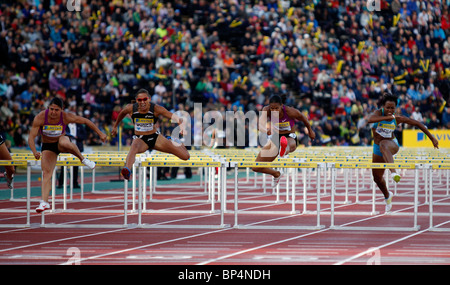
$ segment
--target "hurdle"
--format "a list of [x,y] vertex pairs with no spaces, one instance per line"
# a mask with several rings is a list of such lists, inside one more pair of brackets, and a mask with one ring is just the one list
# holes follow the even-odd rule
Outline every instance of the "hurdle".
[[[419,178],[418,171],[422,168],[422,164],[404,163],[362,163],[358,164],[350,163],[337,163],[331,168],[333,180],[332,180],[330,208],[331,219],[330,224],[330,229],[349,230],[371,230],[394,231],[416,231],[420,229],[418,222],[418,212]],[[336,215],[345,215],[349,216],[354,215],[361,215],[361,212],[356,213],[351,211],[341,212],[343,213],[337,213],[335,204],[336,194],[336,171],[340,168],[352,168],[356,169],[360,168],[373,169],[388,169],[392,168],[399,169],[414,169],[415,176],[414,177],[415,184],[414,188],[413,219],[413,225],[409,227],[397,226],[377,227],[379,226],[349,226],[354,222],[347,222],[346,224],[336,225],[335,218],[336,220]],[[375,209],[376,191],[375,185],[372,186],[372,210],[369,215],[372,217],[389,216],[393,216],[397,213],[392,212],[388,214],[387,213],[379,215],[378,214]]]
[[[316,225],[309,226],[305,225],[258,225],[260,222],[249,225],[239,224],[239,214],[289,214],[288,218],[307,214],[305,212],[298,214],[295,209],[296,198],[295,197],[296,193],[295,188],[295,178],[294,174],[291,176],[292,180],[292,186],[291,211],[263,211],[239,210],[238,175],[238,169],[247,167],[248,168],[267,168],[265,167],[274,168],[278,167],[281,168],[316,168],[320,166],[315,163],[287,162],[230,162],[230,166],[234,167],[235,174],[234,179],[234,228],[244,229],[245,228],[274,229],[301,229],[316,230],[324,228],[324,226],[320,224],[320,193],[318,187],[316,193],[317,197],[316,204]],[[303,187],[304,193],[304,199],[306,199],[306,184],[304,179]]]
[[[0,166],[17,166],[26,167],[27,169],[26,204],[26,214],[25,223],[19,224],[18,223],[12,224],[0,224],[0,227],[11,228],[22,228],[31,226],[31,217],[30,213],[31,205],[31,166],[34,165],[34,161],[17,160],[0,160]],[[4,209],[0,209],[0,212],[23,212],[20,210]],[[13,193],[14,187],[11,191],[11,197],[13,197]]]
[[[441,226],[450,222],[450,219],[438,225],[435,225],[435,217],[450,217],[450,213],[436,212],[435,208],[438,206],[449,206],[450,203],[446,202],[441,202],[450,199],[449,192],[449,177],[450,163],[445,164],[430,164],[426,165],[428,179],[429,185],[429,230],[432,231],[446,232],[450,232],[450,228],[441,227]],[[446,178],[445,189],[435,189],[433,182],[433,178],[432,171],[436,170],[439,172],[445,170],[447,175],[446,174]],[[443,196],[442,194],[438,201],[435,201],[438,195],[435,193],[439,190],[447,192]],[[441,175],[438,176],[441,178]]]
[[[418,218],[424,219],[429,218],[429,231],[450,231],[442,226],[450,221],[440,222],[450,214],[445,212],[449,191],[450,156],[446,151],[408,150],[399,152],[393,164],[371,164],[371,148],[341,149],[299,148],[288,156],[269,163],[254,162],[255,152],[246,153],[242,150],[193,152],[190,160],[184,161],[159,153],[147,153],[138,157],[132,171],[132,181],[124,180],[124,190],[112,190],[123,195],[124,209],[82,209],[70,208],[70,202],[91,202],[89,198],[73,199],[66,186],[62,196],[52,193],[52,208],[44,214],[31,215],[31,170],[40,164],[33,156],[22,154],[13,156],[13,161],[0,161],[0,165],[13,165],[27,168],[27,199],[16,199],[11,189],[11,200],[25,203],[14,209],[0,209],[0,212],[23,213],[27,214],[16,218],[20,223],[0,224],[0,227],[99,228],[220,228],[233,227],[239,229],[253,228],[268,229],[295,229],[316,230],[325,228],[322,221],[324,216],[330,219],[330,229],[341,230],[416,231],[420,229]],[[188,192],[201,194],[204,199],[171,197],[166,202],[179,202],[181,207],[158,208],[164,200],[158,201],[154,194],[179,195],[179,191],[159,191],[165,186],[156,184],[156,176],[152,176],[156,167],[196,167],[205,171],[200,190]],[[385,203],[375,197],[380,194],[371,180],[367,181],[367,172],[374,168],[395,168],[407,174],[408,180],[387,188],[396,193],[401,190],[398,197],[410,200],[394,198],[394,206],[407,205],[411,207],[393,210],[389,213],[379,213],[376,207]],[[266,186],[264,175],[255,176],[255,187],[259,196],[250,197],[243,187],[245,183],[239,174],[239,170],[246,169],[248,174],[251,167],[265,167],[285,169],[286,175],[276,189],[270,189],[268,194],[259,190]],[[54,223],[51,217],[60,214],[91,214],[113,213],[118,216],[109,216],[119,223],[95,224],[88,220],[74,222]],[[100,167],[122,167],[125,163],[123,155],[103,154],[85,154]],[[57,167],[63,167],[67,176],[73,166],[83,166],[80,161],[72,156],[63,155],[57,163]],[[408,222],[397,225],[393,222],[379,226],[364,223],[373,219],[389,219],[405,215]],[[226,167],[232,167],[234,172],[234,183],[227,182]],[[132,195],[133,210],[129,208],[129,183],[138,191]],[[248,215],[254,219],[271,216],[276,218],[263,221],[249,222]],[[247,203],[262,204],[244,209],[242,205]],[[107,199],[92,199],[92,202],[110,202]],[[109,192],[94,190],[95,175],[93,171],[93,188],[95,193]],[[274,201],[264,200],[266,196],[275,195]],[[356,221],[352,217],[366,215],[364,219]],[[60,201],[61,208],[54,208],[55,201]],[[213,171],[215,167],[220,168],[216,178]],[[368,207],[369,211],[361,211],[359,206]],[[234,188],[233,197],[226,191]],[[303,198],[299,200],[299,192],[303,189]],[[372,199],[362,201],[359,197],[368,197]],[[424,206],[429,208],[426,212],[420,211]],[[150,168],[150,179],[145,177]],[[121,197],[111,202],[122,202]],[[82,179],[85,170],[81,167]],[[131,213],[133,219],[131,224],[129,218]],[[227,204],[235,207],[227,209]],[[339,170],[344,177],[338,176]],[[330,208],[323,206],[329,203]],[[190,222],[198,218],[196,223]],[[284,194],[286,199],[280,198]],[[35,222],[40,218],[40,223]]]
[[[54,190],[51,194],[52,199],[52,208],[47,211],[40,214],[31,215],[31,166],[40,166],[40,161],[36,161],[33,156],[33,160],[29,161],[18,160],[8,161],[0,161],[0,165],[27,166],[27,193],[25,201],[26,203],[26,210],[19,209],[15,212],[26,212],[26,223],[22,224],[1,224],[0,227],[31,227],[54,228],[114,228],[131,227],[134,225],[128,223],[128,182],[124,182],[123,203],[124,203],[123,210],[94,210],[90,209],[86,210],[80,209],[67,209],[67,201],[68,203],[66,187],[63,188],[62,201],[62,209],[56,209],[55,204],[56,198]],[[45,221],[47,216],[53,216],[59,213],[66,214],[74,213],[78,214],[97,213],[114,213],[123,214],[123,223],[105,224],[78,224],[69,222],[61,223],[49,223]],[[56,166],[70,167],[75,166],[85,166],[78,160],[58,160]],[[101,160],[96,162],[97,166],[102,167],[123,166],[124,162],[122,161],[109,161]],[[40,222],[35,223],[31,223],[31,217],[36,218],[40,218]],[[9,209],[2,209],[2,212],[13,212]],[[14,202],[23,201],[23,199],[14,199]],[[54,187],[54,175],[52,183]],[[114,202],[118,202],[116,199]],[[17,159],[21,158],[15,157]]]
[[[67,199],[67,195],[66,186],[63,187],[62,201],[63,205],[61,210],[56,209],[54,204],[56,200],[55,192],[52,192],[52,208],[46,215],[45,211],[41,213],[41,220],[40,227],[47,228],[120,228],[135,227],[135,224],[130,224],[128,221],[128,214],[133,212],[128,209],[128,181],[124,180],[123,201],[123,210],[108,210],[78,209],[68,209],[67,206],[68,201],[73,202],[86,202],[88,199],[73,200]],[[57,213],[78,214],[123,214],[123,223],[99,224],[85,224],[68,222],[62,223],[49,223],[45,221],[47,214],[50,218],[54,214],[59,214]],[[91,157],[96,164],[96,167],[123,167],[125,163],[123,160],[106,160],[99,157],[99,160],[95,160]],[[56,166],[70,167],[77,166],[81,167],[82,170],[84,166],[78,159],[76,160],[61,160],[57,161]],[[116,204],[119,200],[113,200]],[[102,202],[107,202],[103,200]]]
[[[229,227],[229,225],[225,224],[224,209],[223,207],[225,191],[221,191],[219,190],[217,195],[220,196],[221,206],[219,210],[215,210],[215,191],[214,187],[210,188],[211,193],[206,193],[210,200],[199,204],[193,204],[192,207],[201,207],[210,203],[210,209],[204,210],[199,209],[189,210],[182,210],[154,209],[144,206],[148,203],[153,204],[155,200],[146,201],[145,197],[145,193],[143,185],[143,181],[146,177],[142,175],[143,179],[139,179],[138,208],[138,222],[137,226],[140,228],[204,228],[208,229],[215,228],[222,228]],[[200,167],[213,168],[218,167],[222,170],[227,167],[225,163],[218,161],[202,161],[198,160],[190,161],[176,160],[175,159],[162,161],[154,160],[144,160],[140,162],[139,167],[142,170],[148,167]],[[151,214],[150,217],[157,218],[159,214],[201,214],[198,216],[166,221],[162,221],[154,223],[143,223],[143,217],[146,214]],[[212,216],[219,216],[219,221],[215,223],[208,222],[196,224],[189,223],[187,224],[181,224],[177,222],[185,220],[209,218]],[[225,177],[222,175],[220,180],[222,181]],[[197,202],[192,200],[189,202]]]

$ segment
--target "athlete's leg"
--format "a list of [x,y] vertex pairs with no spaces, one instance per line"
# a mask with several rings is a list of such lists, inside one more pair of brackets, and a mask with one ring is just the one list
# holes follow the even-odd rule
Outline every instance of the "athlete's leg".
[[139,138],[135,138],[132,143],[130,147],[130,150],[127,156],[126,161],[126,167],[129,169],[131,169],[132,165],[134,164],[136,155],[139,153],[143,153],[148,150],[148,146],[143,140]]
[[[377,185],[383,194],[385,198],[388,198],[389,194],[384,177],[385,169],[372,169],[372,173],[374,181]],[[382,163],[386,162],[383,157],[375,154],[373,154],[373,157],[372,162],[377,163]]]
[[126,159],[125,167],[121,170],[121,173],[124,178],[124,179],[129,180],[131,174],[131,170],[132,166],[135,162],[135,160],[136,154],[146,152],[144,151],[148,150],[148,146],[143,140],[139,138],[135,138],[132,143]]
[[289,137],[287,139],[288,142],[285,154],[286,155],[290,153],[295,151],[297,147],[296,139]]
[[41,157],[42,179],[41,197],[43,201],[48,202],[49,192],[50,194],[51,188],[51,181],[54,169],[55,169],[56,164],[58,155],[54,152],[49,150],[44,150]]
[[58,150],[62,153],[70,153],[76,156],[80,161],[91,169],[95,168],[95,162],[90,161],[90,160],[85,158],[81,153],[78,147],[75,143],[71,142],[69,138],[67,136],[63,136],[59,138],[58,145]]
[[58,150],[62,153],[68,153],[72,154],[78,158],[79,158],[81,162],[84,158],[84,157],[81,153],[76,144],[72,143],[68,137],[66,136],[62,136],[59,138],[58,145]]
[[[381,152],[383,156],[384,162],[389,163],[394,163],[394,155],[398,152],[399,148],[399,147],[395,141],[391,140],[382,140],[379,145],[380,147],[380,152]],[[396,182],[399,182],[400,178],[400,177],[397,173],[396,169],[390,169],[392,175]],[[399,176],[396,178],[393,176]]]
[[[13,166],[4,166],[6,171],[6,173],[5,173],[8,186],[10,189],[12,186],[12,182],[15,172],[15,170]],[[12,160],[12,158],[5,144],[6,143],[4,143],[0,145],[0,159],[3,160]]]
[[190,155],[184,144],[169,140],[159,133],[154,147],[155,151],[156,150],[167,153],[172,154],[183,160],[188,160],[190,157]]
[[[275,160],[275,159],[278,155],[278,149],[273,142],[269,140],[267,144],[262,148],[255,161],[256,162],[271,162]],[[256,172],[269,174],[273,176],[274,178],[278,178],[281,174],[280,172],[271,168],[262,168],[254,167],[253,166],[252,171]]]

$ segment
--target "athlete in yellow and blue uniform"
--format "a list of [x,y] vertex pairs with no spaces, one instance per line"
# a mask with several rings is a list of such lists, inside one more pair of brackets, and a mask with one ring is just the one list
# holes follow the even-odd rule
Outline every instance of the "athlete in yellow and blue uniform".
[[[397,122],[395,118],[395,115],[392,115],[391,120],[386,120],[374,123],[373,122],[372,128],[376,133],[384,138],[388,139],[392,139],[392,141],[396,143],[398,147],[399,145],[398,141],[394,134],[394,132],[397,126]],[[375,143],[373,145],[373,153],[379,156],[383,156],[382,151],[381,153],[379,144]],[[381,111],[381,116],[385,116],[384,108],[382,108]]]
[[[373,112],[368,119],[368,123],[372,123],[372,131],[374,140],[373,149],[373,157],[372,162],[377,163],[393,163],[394,159],[393,156],[399,151],[399,144],[394,134],[397,124],[401,123],[405,123],[416,127],[423,131],[431,140],[435,148],[438,148],[438,142],[423,124],[413,119],[397,115],[395,115],[395,111],[398,101],[397,97],[389,93],[385,92],[381,101],[382,108]],[[392,206],[393,193],[388,190],[384,178],[384,169],[372,169],[374,181],[380,189],[385,197],[386,207],[386,211],[390,211]],[[390,169],[393,180],[398,183],[401,178],[395,169]]]

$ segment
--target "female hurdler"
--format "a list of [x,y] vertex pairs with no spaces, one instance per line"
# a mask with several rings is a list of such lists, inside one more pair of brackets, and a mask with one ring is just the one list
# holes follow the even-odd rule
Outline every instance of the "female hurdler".
[[[50,208],[48,201],[49,195],[51,188],[51,178],[57,162],[58,153],[70,153],[76,156],[85,165],[91,169],[95,168],[95,162],[93,162],[83,156],[76,145],[70,141],[69,137],[65,136],[65,130],[68,124],[73,123],[84,124],[96,132],[102,141],[106,143],[107,136],[90,120],[80,116],[70,113],[63,112],[63,102],[60,98],[56,97],[51,100],[47,110],[41,112],[34,118],[28,140],[29,147],[37,160],[41,159],[41,166],[43,174],[42,185],[42,199],[39,206],[36,208],[36,212],[40,213]],[[41,152],[36,151],[35,139],[40,132],[42,139],[42,145]]]
[[163,152],[172,154],[183,160],[188,160],[190,157],[189,153],[184,145],[172,142],[167,139],[156,130],[155,125],[160,115],[172,120],[180,124],[181,134],[185,134],[184,125],[180,118],[163,107],[150,102],[150,96],[147,90],[141,89],[137,92],[136,99],[136,103],[127,105],[119,114],[111,133],[114,137],[117,133],[117,128],[120,122],[128,115],[130,115],[134,124],[134,131],[135,135],[129,152],[126,159],[126,164],[121,173],[125,180],[129,180],[131,172],[130,170],[135,161],[136,154],[145,152],[145,151],[154,149]]
[[[306,117],[297,109],[284,105],[283,99],[279,95],[274,95],[269,100],[269,105],[263,108],[259,126],[261,132],[266,132],[269,137],[269,139],[256,158],[255,162],[273,162],[278,155],[282,157],[296,150],[298,142],[295,132],[295,121],[302,121],[308,131],[308,135],[312,141],[315,137],[315,133],[312,129]],[[273,176],[273,187],[277,186],[282,176],[282,172],[269,168],[261,168],[255,167],[251,170],[258,172],[269,174]],[[271,121],[271,127],[267,129],[267,122]],[[278,120],[272,117],[272,115],[278,116]]]
[[[398,123],[405,123],[417,127],[429,137],[432,142],[434,147],[438,149],[438,142],[423,124],[413,119],[397,115],[395,113],[398,98],[390,93],[385,92],[381,100],[381,104],[382,108],[373,112],[368,118],[368,123],[373,123],[372,130],[374,140],[373,149],[373,155],[372,162],[377,163],[394,163],[394,156],[399,150],[398,142],[394,134],[394,132]],[[386,208],[386,212],[390,211],[392,207],[392,203],[393,193],[387,189],[386,183],[384,179],[384,175],[385,169],[372,169],[373,179],[385,197]],[[401,177],[395,169],[390,169],[392,179],[397,183],[400,181]]]

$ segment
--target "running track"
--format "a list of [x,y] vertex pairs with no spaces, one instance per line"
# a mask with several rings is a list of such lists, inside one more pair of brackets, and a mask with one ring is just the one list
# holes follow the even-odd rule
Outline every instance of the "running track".
[[[398,265],[427,265],[450,264],[450,234],[446,232],[429,231],[428,206],[421,195],[418,222],[420,229],[416,231],[387,231],[337,230],[329,228],[330,219],[329,215],[322,215],[321,224],[326,226],[321,230],[275,229],[241,229],[232,227],[203,229],[175,228],[138,228],[131,226],[136,222],[137,214],[129,213],[129,227],[112,229],[62,228],[43,228],[38,226],[42,215],[33,214],[31,228],[0,228],[0,265],[46,265],[69,264],[96,265],[256,265],[363,265],[367,264]],[[119,213],[103,214],[90,214],[57,212],[46,214],[45,219],[47,223],[74,224],[79,222],[96,223],[109,223],[120,222],[124,215]],[[335,220],[340,224],[354,224],[360,222],[370,225],[410,225],[411,217],[404,215],[381,215],[338,215]],[[175,221],[206,223],[218,221],[218,214],[148,213],[143,216],[143,223],[158,223],[163,224]],[[265,221],[270,222],[274,220],[276,225],[297,223],[314,224],[315,215],[309,214],[292,215],[286,218],[269,214],[245,215],[239,215],[239,222],[247,224],[260,224]],[[75,200],[67,205],[69,209],[90,209],[109,208],[123,209],[122,195],[114,193],[108,195],[106,191],[100,198],[107,197],[118,201],[108,203],[92,201],[86,203]],[[412,208],[402,201],[407,198],[410,191],[408,183],[412,179],[405,176],[404,184],[407,188],[398,194],[393,211],[400,213]],[[156,208],[173,209],[196,207],[208,209],[209,205],[193,203],[194,206],[171,202],[154,203]],[[25,213],[0,213],[0,222],[5,223],[24,217]],[[5,200],[0,202],[0,208],[23,208],[24,203]],[[433,223],[439,227],[450,227],[450,217],[436,217]],[[272,207],[266,204],[250,204],[242,203],[239,210]],[[233,214],[225,214],[225,223],[233,225]],[[329,205],[324,195],[321,211],[326,212]],[[362,207],[349,204],[340,204],[338,208],[344,210],[350,207]],[[99,194],[84,194],[86,198],[98,199]],[[439,206],[439,212],[447,212],[449,206]],[[382,212],[384,207],[381,203],[377,203],[377,211]],[[167,191],[181,191],[179,187],[174,186]],[[250,193],[243,200],[258,196]],[[184,200],[189,194],[179,193]],[[226,206],[232,210],[233,201]],[[163,194],[159,197],[163,200],[168,197]],[[38,203],[32,202],[33,209]],[[57,208],[61,206],[61,202],[57,202]],[[284,204],[273,206],[280,208]],[[232,195],[230,189],[229,200]],[[286,203],[287,209],[291,205]]]

